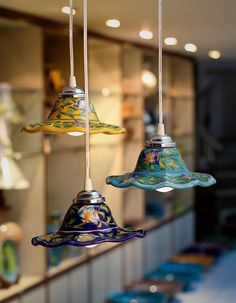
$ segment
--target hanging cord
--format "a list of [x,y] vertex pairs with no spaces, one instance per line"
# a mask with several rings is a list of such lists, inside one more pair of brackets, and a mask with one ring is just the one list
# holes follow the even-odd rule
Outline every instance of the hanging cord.
[[158,135],[164,135],[165,133],[164,125],[163,120],[163,80],[162,55],[162,51],[163,47],[162,43],[163,39],[162,18],[162,0],[158,0],[158,28],[159,52],[158,66],[159,82],[159,120],[158,127],[157,131]]
[[73,88],[74,87],[76,87],[76,79],[74,73],[74,59],[73,42],[73,0],[69,0],[70,13],[69,14],[69,43],[70,61],[70,71],[69,86]]
[[90,176],[90,144],[89,123],[89,113],[90,109],[89,105],[88,86],[88,52],[87,31],[87,10],[88,12],[87,5],[87,0],[83,0],[83,7],[84,25],[84,29],[83,33],[84,39],[84,73],[85,91],[86,111],[86,134],[85,132],[86,139],[86,164],[85,185],[85,190],[88,191],[92,190],[92,184]]

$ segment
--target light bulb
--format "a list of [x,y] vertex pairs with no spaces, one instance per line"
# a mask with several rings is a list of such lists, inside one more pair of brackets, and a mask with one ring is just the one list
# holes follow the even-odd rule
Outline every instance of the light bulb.
[[117,19],[109,19],[108,21],[107,19],[105,23],[107,27],[117,28],[120,27],[120,21]]
[[[61,8],[61,12],[66,14],[70,14],[70,7],[69,6],[65,6]],[[73,11],[73,15],[77,14],[76,13],[76,10],[75,9],[71,10]]]
[[189,43],[185,44],[185,47],[184,47],[186,51],[194,53],[195,52],[197,52],[197,46],[195,44],[191,43]]
[[166,37],[164,41],[166,45],[173,46],[178,44],[178,40],[174,37]]
[[71,132],[67,133],[68,135],[73,136],[80,136],[84,135],[84,133],[78,132]]
[[143,39],[149,40],[153,38],[153,33],[151,31],[147,30],[141,30],[139,34],[139,36]]
[[208,52],[208,56],[213,59],[218,59],[222,56],[221,55],[220,51],[216,50],[212,50]]
[[92,245],[84,246],[87,248],[93,248],[97,246],[99,244],[94,244],[96,245]]
[[155,75],[155,74],[148,70],[144,70],[142,73],[141,79],[143,84],[145,84],[143,85],[149,88],[154,88],[157,84],[157,79]]
[[173,190],[173,188],[171,187],[165,187],[161,188],[155,190],[162,193],[164,193],[169,192]]

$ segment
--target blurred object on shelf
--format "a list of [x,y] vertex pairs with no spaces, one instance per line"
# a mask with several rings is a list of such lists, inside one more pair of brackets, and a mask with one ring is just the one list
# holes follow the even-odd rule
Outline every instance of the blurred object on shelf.
[[167,298],[164,294],[160,293],[153,293],[141,291],[124,291],[126,292],[114,293],[109,296],[109,297],[107,302],[110,303],[167,303]]
[[0,188],[0,218],[3,217],[5,217],[9,211],[10,210],[10,206],[7,205],[6,202],[3,191]]
[[215,258],[211,256],[209,256],[205,254],[179,254],[172,257],[171,256],[171,261],[178,263],[182,263],[199,264],[205,266],[206,268],[212,266],[214,262]]
[[25,178],[23,174],[12,156],[8,154],[9,150],[5,151],[0,144],[0,189],[10,190],[14,189],[15,190],[26,189],[30,186],[29,182]]
[[153,293],[162,293],[166,295],[171,299],[178,293],[182,290],[183,287],[181,283],[174,281],[169,281],[161,279],[140,279],[142,280],[135,281],[128,285],[126,288],[128,290],[143,291]]
[[[49,248],[47,251],[47,255],[48,265],[49,268],[57,266],[61,263],[62,259],[63,247],[57,247],[53,248]],[[55,211],[54,212],[53,211],[49,217],[49,219],[47,229],[47,233],[50,233],[57,232],[62,222],[62,213]]]
[[141,77],[142,83],[146,89],[152,90],[156,88],[157,84],[157,78],[155,74],[151,71],[147,69],[143,69]]
[[18,245],[21,243],[23,236],[22,230],[20,226],[17,223],[10,221],[11,222],[7,222],[1,223],[0,228],[0,241],[6,240],[10,240],[17,244]]
[[3,117],[8,123],[17,124],[22,123],[24,119],[23,115],[21,114],[14,101],[13,100],[11,92],[11,85],[7,83],[0,83],[0,117]]
[[47,79],[49,83],[48,84],[54,91],[58,93],[59,92],[62,90],[65,85],[65,80],[63,79],[61,71],[56,67],[52,67],[47,70],[46,81]]
[[18,250],[16,245],[13,241],[4,239],[6,240],[0,240],[0,288],[8,288],[18,282],[20,274],[19,265],[19,259]]

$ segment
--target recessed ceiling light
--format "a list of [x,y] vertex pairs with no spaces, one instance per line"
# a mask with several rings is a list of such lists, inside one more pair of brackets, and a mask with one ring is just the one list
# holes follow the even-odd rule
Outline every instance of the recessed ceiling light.
[[212,50],[208,52],[208,56],[213,59],[218,59],[222,56],[221,55],[220,51],[216,50]]
[[195,44],[191,43],[189,43],[185,44],[185,47],[184,47],[186,51],[190,52],[194,52],[192,53],[197,52],[197,46]]
[[178,41],[175,37],[168,37],[166,38],[165,38],[164,42],[167,46],[168,45],[172,46],[177,45]]
[[153,33],[151,31],[145,30],[141,30],[139,34],[139,36],[143,39],[149,40],[153,38]]
[[120,26],[120,21],[117,19],[108,19],[110,20],[106,20],[105,25],[106,23],[106,26],[114,28],[119,28]]
[[[61,12],[66,14],[70,14],[70,7],[69,6],[65,6],[61,8]],[[73,15],[77,14],[76,13],[76,11],[74,8],[73,10]]]

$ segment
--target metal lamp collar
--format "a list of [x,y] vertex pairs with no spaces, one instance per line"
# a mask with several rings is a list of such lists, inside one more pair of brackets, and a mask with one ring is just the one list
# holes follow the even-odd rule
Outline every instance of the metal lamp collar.
[[79,98],[77,97],[85,98],[85,94],[83,90],[79,87],[78,86],[74,87],[65,87],[59,95],[59,97],[64,97],[62,98],[68,97],[72,97]]
[[76,197],[73,201],[73,203],[78,203],[87,205],[88,204],[93,204],[104,203],[105,201],[105,197],[102,196],[99,192],[95,190],[90,190],[92,191],[82,191],[78,193]]
[[176,143],[174,142],[170,136],[164,135],[157,135],[152,138],[152,139],[145,142],[145,146],[148,148],[153,147],[176,147]]

